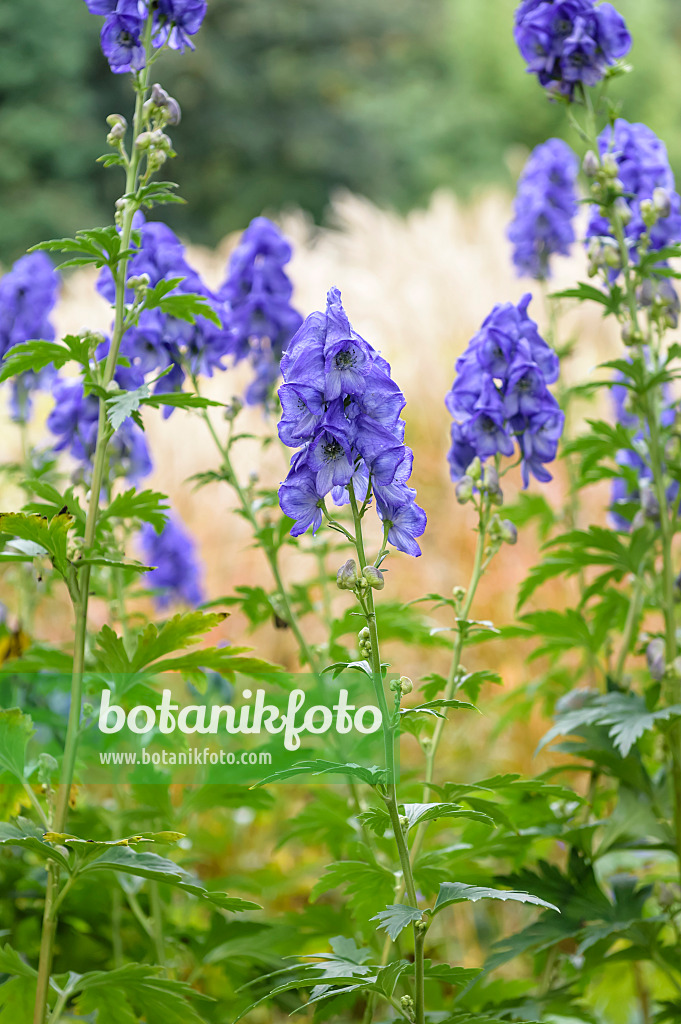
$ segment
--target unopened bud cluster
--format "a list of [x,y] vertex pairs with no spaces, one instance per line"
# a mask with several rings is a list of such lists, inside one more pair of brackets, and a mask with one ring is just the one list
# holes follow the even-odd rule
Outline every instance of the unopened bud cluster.
[[456,486],[456,497],[459,504],[465,504],[472,500],[475,491],[487,495],[493,505],[503,505],[503,492],[500,486],[498,471],[494,465],[488,465],[482,466],[480,458],[476,456],[467,468],[465,474],[461,477]]
[[385,584],[383,573],[375,565],[367,565],[359,572],[355,560],[350,558],[339,569],[337,575],[337,585],[339,589],[352,591],[362,595],[369,589],[382,590]]

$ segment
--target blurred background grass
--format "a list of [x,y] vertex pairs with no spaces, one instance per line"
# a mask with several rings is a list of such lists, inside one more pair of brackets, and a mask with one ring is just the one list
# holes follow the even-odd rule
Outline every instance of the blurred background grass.
[[[532,77],[526,74],[511,35],[515,0],[347,0],[341,5],[322,0],[208,0],[208,13],[193,54],[167,56],[159,63],[157,77],[181,102],[185,118],[172,135],[179,155],[172,170],[189,205],[168,211],[171,226],[196,242],[214,245],[229,231],[243,228],[255,214],[295,207],[309,212],[317,223],[324,221],[332,194],[341,187],[402,212],[427,204],[434,189],[446,187],[465,197],[493,183],[511,188],[525,149],[565,129],[563,108],[548,103]],[[104,150],[105,116],[112,111],[128,113],[130,102],[128,77],[112,75],[98,47],[101,20],[89,14],[82,0],[34,0],[29,11],[19,2],[0,4],[0,261],[14,259],[35,241],[107,221],[120,184],[117,172],[104,173],[93,161]],[[646,120],[668,143],[674,168],[681,170],[681,61],[681,6],[677,0],[617,0],[635,38],[631,58],[637,73],[616,86],[630,120]]]

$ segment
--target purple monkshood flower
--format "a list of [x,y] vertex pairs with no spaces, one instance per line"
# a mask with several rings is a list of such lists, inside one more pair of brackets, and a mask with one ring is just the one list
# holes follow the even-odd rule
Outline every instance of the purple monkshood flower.
[[[56,303],[59,281],[59,277],[48,257],[41,252],[27,254],[16,261],[11,270],[0,279],[0,364],[11,347],[31,340],[54,340],[55,332],[49,317]],[[31,416],[31,392],[49,384],[54,377],[54,372],[50,367],[38,372],[29,371],[12,380],[11,415],[15,422],[26,422]]]
[[[647,125],[618,118],[611,129],[608,125],[600,135],[598,140],[601,157],[610,154],[617,164],[617,177],[621,182],[624,195],[621,201],[628,207],[629,215],[624,229],[633,261],[637,259],[637,243],[647,229],[641,214],[641,201],[652,199],[656,189],[663,189],[669,201],[668,214],[659,218],[650,231],[650,250],[655,251],[681,241],[681,199],[676,191],[674,175],[671,169],[665,145]],[[602,216],[598,207],[594,205],[587,231],[587,241],[592,238],[613,237],[613,229],[608,219]]]
[[145,67],[146,56],[142,38],[144,19],[135,14],[121,13],[117,10],[107,16],[101,31],[100,37],[102,50],[108,61],[112,71],[117,74],[140,70]]
[[[617,529],[629,531],[632,527],[632,520],[622,514],[622,506],[642,505],[644,492],[653,476],[647,453],[647,436],[641,425],[641,420],[628,404],[629,390],[625,383],[625,375],[618,371],[615,376],[615,382],[611,387],[611,396],[617,423],[633,431],[632,447],[619,450],[615,456],[615,461],[623,470],[621,475],[613,479],[611,493],[610,518]],[[668,387],[665,383],[662,387],[662,408],[660,414],[660,425],[667,429],[675,422],[676,406],[670,395]],[[674,501],[678,493],[678,483],[674,480],[667,489],[667,501]]]
[[206,0],[159,0],[154,13],[154,26],[156,30],[152,40],[154,46],[159,47],[166,43],[172,49],[183,52],[186,46],[194,50],[194,46],[189,37],[197,33],[205,16],[207,5]]
[[[99,414],[99,400],[93,395],[84,396],[82,381],[57,379],[52,388],[55,405],[47,420],[47,427],[57,440],[54,446],[54,451],[68,451],[81,465],[87,477],[91,471],[97,438]],[[153,469],[143,431],[128,417],[114,434],[109,444],[110,462],[113,474],[118,477],[124,477],[135,484]]]
[[155,600],[158,608],[162,609],[175,602],[180,602],[194,606],[200,604],[203,599],[201,580],[201,571],[193,540],[177,520],[172,518],[166,522],[161,533],[157,533],[150,524],[144,524],[140,534],[141,542],[146,562],[155,567],[146,575],[145,580],[149,587],[158,591]]
[[328,497],[339,507],[350,502],[350,483],[358,502],[370,499],[369,486],[376,501],[376,509],[387,530],[388,542],[400,550],[415,556],[421,554],[416,539],[424,533],[427,515],[415,503],[416,492],[408,484],[413,462],[412,451],[404,445],[404,423],[400,418],[405,398],[391,378],[390,365],[352,328],[341,302],[340,292],[333,287],[328,293],[326,313],[316,312],[309,315],[288,345],[281,362],[284,384],[278,389],[283,411],[278,427],[281,440],[290,447],[297,448],[291,460],[291,470],[278,491],[282,511],[295,521],[291,533],[297,537],[311,528],[314,534],[323,522],[322,506]]
[[[194,375],[212,376],[214,369],[224,369],[223,358],[231,352],[232,338],[228,327],[219,327],[201,315],[194,324],[168,315],[156,307],[142,312],[138,324],[128,329],[122,340],[119,353],[129,361],[130,367],[119,367],[117,379],[127,390],[139,387],[148,375],[157,375],[170,365],[171,371],[159,380],[153,389],[157,393],[182,390],[186,365]],[[171,229],[161,222],[147,222],[138,212],[133,223],[141,235],[141,244],[129,262],[127,278],[146,274],[152,288],[162,281],[181,278],[173,293],[194,293],[205,297],[212,308],[224,322],[228,322],[229,314],[226,304],[207,288],[196,271],[187,263],[183,245]],[[112,305],[115,299],[115,286],[110,270],[104,269],[99,276],[96,288]],[[127,297],[132,300],[132,291],[128,288]]]
[[152,45],[156,50],[165,45],[182,52],[187,48],[194,49],[191,37],[197,33],[203,21],[207,7],[206,0],[156,0],[152,5],[146,0],[84,0],[90,13],[104,16],[105,20],[101,33],[102,49],[114,74],[137,71],[145,67],[146,55],[142,39],[151,7],[152,25]]
[[629,51],[632,41],[623,18],[610,3],[597,4],[592,0],[524,0],[516,10],[514,36],[517,45],[527,65],[527,72],[536,74],[539,81],[550,93],[572,99],[577,85],[593,86],[604,78],[609,68]]
[[448,457],[451,479],[458,482],[476,456],[482,461],[497,455],[511,456],[517,440],[521,456],[524,487],[528,485],[530,475],[543,482],[552,479],[544,464],[554,461],[565,418],[547,385],[557,380],[559,370],[558,357],[541,337],[536,324],[526,313],[532,295],[526,294],[517,306],[510,303],[496,305],[456,364],[457,377],[444,402],[453,418],[451,429],[451,445]]
[[577,210],[576,184],[578,169],[577,157],[564,140],[554,138],[535,148],[527,162],[519,180],[514,206],[514,217],[508,229],[508,236],[513,245],[513,262],[519,274],[543,280],[550,276],[550,259],[555,254],[567,255],[575,237],[573,223]]
[[226,279],[218,293],[220,299],[229,304],[231,332],[230,353],[236,363],[248,358],[255,372],[255,377],[247,389],[245,398],[246,404],[267,404],[280,373],[280,363],[283,352],[302,322],[302,315],[290,304],[293,286],[284,268],[291,258],[291,247],[275,225],[265,217],[257,217],[249,224],[230,260]]

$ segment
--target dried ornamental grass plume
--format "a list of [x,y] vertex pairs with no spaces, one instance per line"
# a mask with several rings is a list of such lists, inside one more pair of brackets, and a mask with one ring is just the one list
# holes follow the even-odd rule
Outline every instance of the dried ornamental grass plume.
[[143,37],[148,19],[152,15],[152,46],[157,49],[165,45],[181,52],[186,48],[195,49],[190,37],[198,32],[206,12],[206,0],[84,0],[91,14],[105,16],[105,21],[100,36],[102,49],[114,74],[138,71],[145,67],[146,59]]
[[201,579],[201,571],[193,540],[175,518],[170,518],[159,535],[150,524],[145,524],[141,532],[140,537],[146,563],[155,567],[146,575],[145,580],[149,587],[157,591],[155,601],[159,609],[165,608],[173,603],[178,602],[193,606],[200,604],[203,599]]
[[[115,379],[126,389],[138,388],[149,375],[155,375],[171,366],[170,371],[155,384],[154,392],[181,391],[187,367],[192,374],[212,376],[214,369],[225,369],[222,359],[230,351],[231,339],[227,327],[219,327],[204,317],[198,316],[194,324],[163,313],[156,308],[141,312],[139,323],[126,331],[119,351],[130,363],[130,367],[119,367]],[[139,212],[135,217],[134,226],[141,233],[141,242],[128,266],[128,282],[148,278],[147,287],[155,287],[160,281],[182,278],[173,293],[196,293],[203,296],[225,324],[229,316],[227,306],[213,294],[186,261],[183,245],[171,229],[161,222],[146,222]],[[115,286],[110,270],[104,269],[98,278],[97,289],[112,304],[115,297]],[[127,298],[132,301],[134,292],[128,287]]]
[[[642,236],[649,231],[649,250],[654,251],[681,241],[681,199],[677,192],[665,145],[647,125],[618,118],[613,127],[607,126],[598,138],[600,157],[611,161],[623,194],[618,200],[632,259],[637,260],[637,245]],[[609,220],[602,215],[598,207],[594,205],[587,232],[592,248],[599,245],[602,239],[613,239],[613,230]]]
[[572,99],[577,85],[592,86],[602,80],[611,66],[629,52],[632,41],[623,18],[610,3],[595,4],[593,0],[524,0],[516,10],[514,36],[517,45],[527,65],[527,72],[536,74],[539,81],[550,93]]
[[[82,381],[56,379],[52,389],[56,404],[47,419],[47,427],[56,439],[54,451],[66,451],[81,464],[80,475],[88,479],[91,472],[97,438],[99,414],[99,399],[93,395],[84,395]],[[150,473],[153,468],[143,432],[129,417],[115,432],[109,444],[109,455],[112,474],[117,477],[124,477],[134,484]]]
[[[32,340],[54,340],[55,333],[50,317],[56,302],[59,283],[59,277],[48,257],[44,253],[38,252],[26,255],[17,260],[10,271],[0,279],[0,364],[11,347]],[[50,367],[37,373],[27,372],[12,381],[11,415],[14,421],[26,422],[31,415],[31,391],[49,384],[55,374]]]
[[427,516],[415,502],[416,491],[408,485],[413,459],[412,451],[404,444],[404,421],[399,417],[406,400],[392,378],[389,364],[352,328],[342,305],[340,292],[335,287],[328,292],[326,313],[315,312],[308,316],[290,343],[281,361],[284,383],[278,390],[283,412],[278,427],[281,441],[297,450],[291,460],[291,470],[279,490],[280,508],[295,521],[291,534],[297,537],[311,528],[314,534],[322,522],[322,508],[328,495],[337,506],[348,504],[350,481],[359,502],[375,498],[377,513],[387,529],[388,542],[403,552],[416,556],[421,552],[415,539],[424,533]]
[[519,274],[543,280],[550,276],[550,259],[553,254],[567,255],[575,238],[573,222],[577,211],[577,198],[576,185],[578,170],[578,160],[571,148],[561,139],[553,138],[541,145],[537,146],[529,158],[521,175],[514,203],[514,217],[508,229],[508,236],[513,245],[513,262]]
[[523,483],[528,486],[530,474],[543,483],[552,478],[544,466],[555,458],[565,418],[547,385],[557,381],[559,371],[558,356],[541,337],[536,324],[526,313],[532,296],[526,293],[517,306],[510,303],[496,305],[455,365],[457,376],[444,402],[454,419],[451,428],[451,446],[448,458],[452,481],[460,481],[476,456],[482,462],[496,455],[512,456],[517,442],[521,456]]
[[275,225],[265,217],[257,217],[249,224],[230,260],[227,277],[217,295],[231,307],[231,353],[236,364],[248,357],[256,374],[245,394],[246,404],[266,404],[274,384],[280,376],[280,363],[283,352],[302,322],[302,316],[290,303],[293,287],[284,267],[291,259],[291,247]]

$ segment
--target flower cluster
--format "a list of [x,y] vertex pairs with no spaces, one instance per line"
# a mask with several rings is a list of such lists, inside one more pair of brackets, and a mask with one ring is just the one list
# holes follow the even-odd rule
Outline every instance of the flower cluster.
[[519,181],[514,206],[514,217],[508,229],[508,236],[513,245],[513,262],[519,274],[542,280],[550,276],[550,257],[555,254],[567,255],[575,237],[573,221],[577,211],[576,183],[578,170],[577,157],[566,142],[553,138],[536,147],[527,162]]
[[[57,378],[53,386],[55,405],[47,420],[48,429],[57,438],[54,451],[67,451],[82,465],[86,476],[91,469],[97,441],[99,413],[99,399],[93,395],[85,395],[82,382],[78,380],[66,380]],[[152,471],[152,465],[143,431],[128,417],[116,431],[109,443],[108,452],[113,475],[127,478],[134,484]]]
[[[621,530],[628,530],[647,519],[659,521],[659,504],[652,488],[653,474],[649,463],[648,448],[645,434],[641,427],[641,420],[629,407],[629,390],[625,384],[623,375],[619,372],[611,389],[616,422],[633,431],[632,446],[616,452],[615,461],[623,470],[622,475],[613,479],[611,493],[611,504],[610,515],[614,526]],[[665,429],[674,423],[676,411],[667,386],[662,387],[662,408],[660,414],[660,425]],[[673,481],[667,489],[667,501],[672,502],[678,493],[678,483]],[[634,519],[623,514],[625,506],[638,506]]]
[[444,402],[454,419],[451,428],[451,447],[448,457],[452,480],[460,480],[476,457],[482,462],[496,454],[511,456],[517,441],[522,459],[523,483],[528,486],[530,474],[543,483],[552,478],[544,466],[555,458],[565,418],[547,385],[556,381],[559,373],[559,362],[555,352],[541,337],[536,324],[526,313],[532,295],[526,294],[517,306],[510,303],[496,305],[456,364],[457,377]]
[[514,37],[521,54],[526,62],[528,72],[536,74],[540,83],[552,93],[572,99],[577,85],[593,86],[603,79],[609,67],[629,51],[632,41],[623,18],[610,3],[595,4],[593,0],[522,0],[516,11]]
[[283,413],[278,428],[281,440],[290,447],[300,449],[292,456],[290,472],[278,491],[282,511],[296,521],[291,533],[295,537],[312,528],[314,534],[321,524],[325,499],[329,494],[337,505],[348,504],[350,483],[358,502],[369,502],[371,489],[390,544],[412,556],[421,554],[415,538],[424,534],[427,516],[415,502],[416,491],[408,485],[413,459],[411,450],[403,443],[405,425],[400,416],[406,400],[391,378],[390,365],[352,328],[342,305],[340,292],[335,287],[328,292],[326,313],[316,312],[308,316],[290,343],[282,359],[283,384],[279,390]]
[[217,296],[230,305],[231,353],[236,363],[249,357],[255,372],[255,377],[246,391],[245,400],[247,404],[265,404],[275,381],[279,378],[281,357],[288,343],[302,323],[302,317],[290,303],[293,287],[284,269],[291,257],[291,247],[273,223],[264,217],[257,217],[250,223],[230,260],[227,277]]
[[174,602],[181,602],[194,606],[200,604],[203,599],[201,580],[201,572],[193,540],[176,519],[171,518],[166,523],[161,533],[157,533],[150,524],[145,524],[140,535],[141,542],[146,562],[154,567],[145,578],[150,587],[157,591],[155,599],[158,608],[164,608]]
[[[194,324],[165,314],[158,308],[142,310],[137,325],[128,329],[122,339],[120,354],[128,360],[129,367],[118,366],[115,378],[125,390],[139,387],[149,375],[171,368],[155,385],[155,391],[165,393],[182,389],[186,368],[194,375],[212,375],[214,368],[224,369],[221,359],[230,351],[230,333],[226,328],[218,326],[200,315]],[[199,276],[186,261],[182,244],[170,228],[159,222],[146,222],[138,212],[133,225],[140,231],[141,243],[128,266],[128,298],[131,302],[135,296],[131,284],[141,284],[143,289],[155,287],[161,281],[182,278],[173,293],[195,293],[205,297],[223,322],[228,316],[226,306],[205,285]],[[115,285],[110,271],[106,269],[101,273],[97,286],[99,292],[111,303],[115,301]]]
[[175,50],[184,51],[185,47],[194,48],[190,37],[198,32],[206,12],[207,0],[84,0],[91,14],[104,15],[105,21],[101,31],[101,46],[112,71],[118,73],[140,70],[145,67],[146,60],[144,36],[148,19],[151,15],[151,44],[156,49],[166,45]]
[[[56,333],[50,321],[50,315],[56,302],[59,278],[49,259],[44,253],[36,252],[21,257],[7,274],[0,279],[0,362],[13,346],[31,340],[39,339],[52,341]],[[55,372],[49,368],[36,373],[28,372],[13,380],[11,415],[15,421],[25,422],[31,415],[31,391],[47,384]]]
[[[681,241],[681,199],[677,192],[665,145],[648,126],[642,123],[631,123],[619,117],[613,127],[607,126],[599,136],[598,143],[602,163],[611,170],[621,194],[618,205],[633,259],[635,259],[637,245],[642,236],[649,232],[649,249],[656,251],[668,245]],[[598,245],[604,239],[612,239],[614,229],[598,207],[594,205],[586,236]]]

